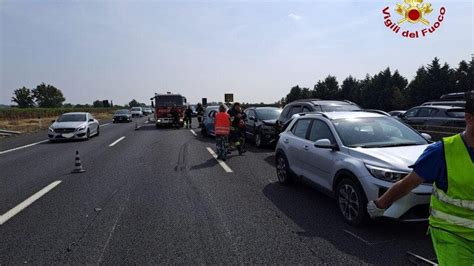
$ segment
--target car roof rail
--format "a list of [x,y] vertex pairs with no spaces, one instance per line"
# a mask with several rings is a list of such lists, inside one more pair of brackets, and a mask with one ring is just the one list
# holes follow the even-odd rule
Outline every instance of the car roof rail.
[[330,119],[326,114],[326,113],[319,111],[314,111],[312,112],[298,113],[294,115],[303,116],[304,116],[308,114],[315,114],[320,115],[328,119]]
[[390,116],[390,114],[382,110],[374,109],[362,109],[360,110],[355,110],[353,111],[364,112],[368,112],[375,113],[387,116]]

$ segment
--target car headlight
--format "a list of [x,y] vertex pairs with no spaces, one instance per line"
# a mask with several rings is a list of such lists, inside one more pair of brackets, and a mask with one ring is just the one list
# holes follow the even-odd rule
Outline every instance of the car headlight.
[[86,129],[86,125],[82,125],[84,126],[81,126],[77,128],[76,127],[76,131],[82,131]]
[[369,172],[376,178],[391,182],[395,182],[401,179],[408,174],[408,172],[404,172],[373,166],[366,164],[366,166]]
[[178,120],[181,122],[183,122],[183,119],[181,118]]
[[161,119],[157,119],[157,122],[161,122]]
[[54,131],[54,129],[50,127],[49,126],[48,131],[53,133]]

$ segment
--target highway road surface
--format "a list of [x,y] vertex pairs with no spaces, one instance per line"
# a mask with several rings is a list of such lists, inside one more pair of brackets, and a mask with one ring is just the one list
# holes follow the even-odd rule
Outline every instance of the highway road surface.
[[[214,143],[212,138],[203,138],[198,129],[156,129],[143,118],[138,120],[139,130],[135,130],[135,123],[123,124],[102,123],[100,136],[84,141],[49,143],[44,132],[0,140],[0,264],[78,264],[245,264],[374,264],[396,265],[409,263],[406,253],[410,251],[426,258],[434,258],[426,223],[407,224],[391,221],[378,221],[361,228],[351,227],[343,222],[334,200],[312,188],[300,183],[290,187],[281,186],[276,181],[273,148],[257,149],[249,144],[247,153],[242,156],[232,154],[226,163],[219,163],[213,156]],[[77,149],[86,173],[71,174]]]

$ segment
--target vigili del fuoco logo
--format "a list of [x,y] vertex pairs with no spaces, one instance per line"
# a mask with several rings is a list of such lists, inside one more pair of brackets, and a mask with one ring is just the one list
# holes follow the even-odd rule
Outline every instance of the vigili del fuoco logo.
[[[392,17],[389,5],[382,10],[384,17],[384,22],[385,26],[396,34],[400,34],[402,37],[414,39],[426,37],[436,32],[437,29],[441,27],[445,17],[446,11],[446,7],[441,7],[435,11],[430,3],[423,3],[425,0],[406,0],[401,4],[397,3],[395,9],[397,16]],[[413,29],[402,28],[408,23],[415,24],[419,24],[423,26],[423,28],[413,30]]]

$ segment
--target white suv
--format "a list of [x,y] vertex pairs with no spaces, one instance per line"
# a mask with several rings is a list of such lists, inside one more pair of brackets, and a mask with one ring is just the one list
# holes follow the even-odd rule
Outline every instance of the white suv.
[[[377,112],[359,111],[352,112],[334,112],[301,114],[281,133],[276,149],[276,162],[277,176],[280,183],[289,184],[297,177],[302,178],[333,195],[337,200],[340,211],[345,221],[353,225],[359,225],[368,220],[366,205],[368,201],[376,199],[386,191],[396,181],[403,177],[411,171],[409,166],[413,164],[429,144],[430,135],[421,134],[394,118]],[[431,184],[422,184],[416,188],[409,194],[394,203],[385,211],[384,216],[405,221],[416,221],[425,220],[428,216],[428,208],[432,188]]]

